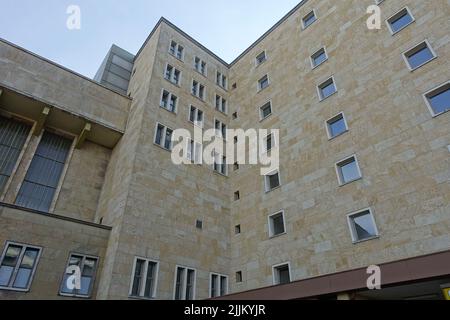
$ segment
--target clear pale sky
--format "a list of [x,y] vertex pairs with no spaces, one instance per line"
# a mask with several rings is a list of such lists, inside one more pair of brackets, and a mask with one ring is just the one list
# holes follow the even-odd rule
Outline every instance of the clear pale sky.
[[[301,0],[280,0],[276,1],[244,0],[128,0],[1,0],[0,37],[16,44],[88,77],[93,77],[110,47],[114,43],[134,54],[138,51],[140,47],[161,16],[168,19],[229,63],[297,4]],[[66,11],[69,5],[78,5],[81,10],[81,30],[69,30],[66,26],[68,15]]]

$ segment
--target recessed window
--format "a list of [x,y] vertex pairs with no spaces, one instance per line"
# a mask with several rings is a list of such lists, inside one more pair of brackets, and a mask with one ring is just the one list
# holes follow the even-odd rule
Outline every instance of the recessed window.
[[196,228],[200,230],[204,229],[203,228],[203,221],[201,220],[196,220]]
[[270,84],[268,75],[265,75],[265,76],[261,78],[258,82],[258,89],[259,91],[263,90],[269,86],[269,84]]
[[194,60],[194,69],[201,74],[205,76],[206,76],[207,72],[207,66],[206,62],[199,58],[200,57],[195,57]]
[[414,70],[422,66],[437,57],[430,45],[426,40],[418,45],[404,53],[404,57],[410,70]]
[[345,113],[339,113],[339,114],[327,121],[327,126],[328,136],[331,140],[332,139],[348,131],[348,129],[344,114]]
[[236,225],[235,228],[235,233],[236,235],[241,234],[241,225]]
[[280,176],[278,171],[276,171],[274,172],[264,176],[265,182],[265,188],[266,192],[269,192],[279,187],[280,187]]
[[263,63],[267,60],[266,52],[264,51],[260,53],[256,58],[256,65],[258,66]]
[[234,194],[234,200],[236,201],[240,200],[240,192],[238,191],[237,190]]
[[49,211],[63,172],[73,141],[62,136],[44,130],[44,132],[36,150],[28,170],[17,197],[15,203],[20,206],[45,212]]
[[183,60],[184,56],[184,47],[180,45],[176,42],[172,40],[169,49],[169,53],[176,57],[177,59],[182,60]]
[[243,282],[243,278],[242,271],[238,271],[238,273],[237,271],[235,275],[236,277],[236,281],[237,283],[241,283]]
[[313,10],[302,19],[302,20],[303,29],[305,29],[315,22],[317,20],[316,15],[314,11],[315,10]]
[[210,279],[210,298],[225,296],[228,292],[228,276],[212,273],[211,272]]
[[320,100],[323,100],[329,97],[337,92],[336,86],[334,81],[333,77],[327,80],[323,83],[318,86],[319,96]]
[[30,289],[32,281],[41,253],[41,248],[39,247],[32,246],[7,242],[0,260],[0,289],[19,291],[27,291]]
[[193,79],[192,86],[192,91],[191,91],[193,95],[201,99],[202,100],[204,100],[205,96],[205,89],[204,85],[200,84],[198,81],[194,80]]
[[216,77],[216,84],[224,89],[227,89],[227,77],[222,73],[218,71],[217,70]]
[[377,228],[371,209],[367,209],[348,215],[348,221],[351,233],[352,239],[354,243],[371,239],[375,238],[379,236]]
[[238,118],[238,112],[234,112],[232,115],[232,119],[235,120]]
[[361,179],[362,176],[356,156],[352,156],[339,162],[336,165],[337,172],[340,185],[342,185]]
[[274,136],[273,134],[268,134],[264,139],[264,144],[265,152],[270,152],[275,145],[275,141]]
[[149,299],[153,299],[156,297],[157,279],[159,263],[155,261],[136,257],[134,263],[132,278],[129,296],[133,297]]
[[156,130],[154,143],[158,145],[167,150],[171,150],[172,148],[172,138],[173,130],[163,125],[158,123],[156,127]]
[[204,115],[203,111],[191,105],[189,111],[189,121],[200,127],[203,127],[204,121]]
[[187,149],[186,156],[189,161],[195,164],[202,164],[202,153],[203,147],[201,143],[195,142],[195,141],[191,139],[187,139]]
[[174,300],[195,300],[195,293],[196,271],[193,269],[177,266],[176,270],[174,296]]
[[286,232],[285,228],[285,224],[284,213],[283,211],[276,213],[269,216],[269,235],[270,237],[274,237],[285,233]]
[[174,67],[168,64],[167,64],[164,75],[165,79],[176,85],[179,85],[180,81],[181,73],[181,71],[180,71]]
[[313,68],[314,68],[320,65],[325,62],[328,58],[325,48],[322,48],[319,50],[311,56],[311,63]]
[[284,264],[273,266],[273,281],[274,285],[280,285],[287,284],[291,282],[290,271],[290,267],[289,263],[284,263]]
[[450,109],[450,81],[445,84],[437,88],[432,90],[424,95],[428,106],[433,116],[436,116],[449,111]]
[[0,194],[2,193],[14,169],[30,132],[31,126],[16,120],[7,118],[0,116],[0,157],[1,161],[0,170]]
[[166,90],[163,90],[162,92],[160,104],[160,107],[174,113],[176,113],[178,98],[173,94]]
[[233,170],[235,171],[239,170],[239,163],[237,162],[235,162],[233,166]]
[[227,163],[226,156],[219,154],[221,153],[214,152],[214,159],[213,170],[218,173],[223,175],[227,175]]
[[414,18],[410,12],[408,8],[405,8],[387,20],[388,25],[392,34],[396,34],[397,33],[405,28],[413,22],[414,22]]
[[224,139],[226,139],[227,135],[227,128],[226,124],[222,122],[219,120],[215,119],[215,129],[216,135],[223,138]]
[[[98,262],[98,258],[90,256],[78,254],[71,254],[69,258],[62,282],[61,287],[60,294],[72,296],[77,297],[90,297],[93,289],[95,276],[96,274]],[[70,269],[76,267],[81,273],[81,289],[74,288],[72,289],[67,287],[67,281],[69,277],[73,275],[74,272]]]
[[227,103],[226,99],[225,99],[221,96],[216,94],[215,102],[215,106],[217,110],[223,113],[227,113]]
[[262,120],[268,117],[272,114],[272,106],[271,102],[268,102],[261,107],[260,108],[260,119]]

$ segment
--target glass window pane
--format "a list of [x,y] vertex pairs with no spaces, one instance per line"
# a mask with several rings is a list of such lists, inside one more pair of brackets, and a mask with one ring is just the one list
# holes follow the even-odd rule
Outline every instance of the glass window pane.
[[153,296],[154,284],[154,279],[155,267],[156,269],[155,263],[151,262],[148,262],[148,267],[147,272],[145,289],[144,296],[148,298],[150,298]]
[[433,54],[430,49],[426,46],[413,54],[408,56],[408,60],[411,68],[414,69],[425,63],[430,60],[434,58]]
[[401,29],[407,25],[412,22],[412,18],[406,10],[405,11],[401,16],[390,22],[392,30],[394,33],[399,31]]
[[19,268],[19,269],[16,275],[13,285],[14,288],[26,289],[28,286],[29,281],[31,276],[32,270],[33,269],[23,268]]
[[186,289],[186,300],[192,300],[193,298],[193,293],[194,287],[193,289],[194,281],[194,277],[195,273],[194,270],[187,269]]
[[336,119],[329,123],[329,129],[331,138],[332,137],[334,137],[346,131],[347,130],[344,118],[341,115],[340,117]]
[[132,291],[132,295],[137,296],[139,296],[140,292],[140,286],[143,269],[144,263],[144,261],[139,259],[136,262],[135,272],[133,282]]
[[367,212],[362,214],[355,216],[352,218],[357,238],[357,240],[362,240],[376,236],[376,232],[374,224],[370,213]]
[[223,296],[227,294],[227,278],[223,276],[221,276],[220,279],[220,296]]
[[1,266],[0,269],[0,286],[8,286],[10,280],[13,272],[14,271],[14,267],[8,266]]
[[81,288],[78,292],[78,294],[87,296],[88,295],[90,294],[90,288],[92,280],[92,278],[91,277],[83,276],[81,278]]
[[279,186],[279,179],[278,172],[277,174],[271,175],[269,177],[269,183],[270,189],[271,189],[275,188]]
[[17,263],[17,260],[21,252],[22,248],[21,246],[9,245],[1,265],[4,266],[8,266],[15,267]]
[[183,274],[185,270],[185,269],[178,267],[180,268],[177,268],[176,282],[175,299],[176,300],[181,300],[182,298],[182,293],[181,291],[183,278]]
[[443,91],[428,98],[434,113],[437,114],[450,110],[450,86],[449,84],[448,88]]
[[341,169],[342,179],[344,183],[352,181],[357,179],[361,177],[360,176],[358,168],[355,160],[353,159],[352,161],[348,163],[341,166]]

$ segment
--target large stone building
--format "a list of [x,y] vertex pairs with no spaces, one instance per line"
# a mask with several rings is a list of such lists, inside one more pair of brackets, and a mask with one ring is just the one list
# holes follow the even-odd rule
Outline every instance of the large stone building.
[[[167,20],[161,19],[135,57],[115,46],[104,60],[95,82],[1,39],[0,44],[0,299],[73,298],[111,299],[202,299],[226,295],[230,299],[335,299],[443,299],[450,276],[450,112],[450,1],[390,0],[380,2],[383,23],[380,30],[368,30],[366,10],[375,0],[304,0],[229,65]],[[204,128],[280,129],[279,143],[265,142],[280,151],[280,169],[262,177],[259,165],[174,165],[171,160],[171,136],[175,128],[194,130],[194,121]],[[381,267],[382,290],[369,291],[366,286],[368,265]],[[78,270],[67,266],[80,266],[82,287],[67,288],[68,276]]]

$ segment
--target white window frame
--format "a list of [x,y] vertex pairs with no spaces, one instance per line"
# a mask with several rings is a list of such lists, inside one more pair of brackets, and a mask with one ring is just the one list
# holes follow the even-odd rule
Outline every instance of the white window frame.
[[[358,159],[356,154],[353,154],[353,155],[346,157],[335,163],[335,167],[336,173],[338,178],[339,186],[343,186],[362,179],[363,178]],[[350,180],[351,181],[343,181],[342,173],[340,164],[341,164],[352,158],[354,158],[357,168],[359,176],[358,178]]]
[[[263,64],[268,60],[267,52],[268,51],[264,50],[258,54],[255,58],[255,67],[257,67]],[[258,61],[258,57],[264,54],[265,59],[261,62]]]
[[448,112],[450,112],[450,110],[445,111],[437,113],[435,113],[433,108],[428,97],[443,87],[448,86],[450,87],[450,80],[447,81],[437,86],[423,94],[423,97],[428,108],[433,118]]
[[[438,56],[431,45],[427,39],[425,39],[425,40],[418,43],[412,47],[402,53],[402,56],[408,68],[411,72],[416,70],[436,59]],[[414,68],[410,65],[407,55],[423,44],[425,44],[428,49],[429,49],[433,56],[432,58],[426,61]]]
[[[266,102],[258,108],[259,115],[260,119],[260,121],[262,121],[272,116],[273,112],[273,105],[272,100],[270,100]],[[263,111],[262,109],[268,104],[270,104],[270,108],[271,110],[270,114],[264,117],[263,115]]]
[[[323,46],[312,54],[311,53],[310,60],[312,70],[316,69],[317,68],[323,64],[329,59],[327,50],[325,46]],[[322,49],[325,55],[326,59],[320,63],[316,65],[314,63],[314,57],[319,54],[318,53],[322,51]]]
[[288,267],[289,277],[290,282],[292,282],[292,278],[291,267],[290,261],[286,262],[275,265],[272,266],[272,275],[273,285],[280,285],[279,275],[277,270],[278,268],[287,266]]
[[[161,92],[160,101],[159,105],[161,109],[163,109],[171,113],[177,114],[178,110],[178,106],[179,100],[178,96],[167,90],[163,88]],[[174,97],[177,98],[176,99],[174,111],[169,110],[171,109],[166,108],[163,106],[162,105],[164,93],[165,92],[169,93],[168,98],[168,104],[170,107],[170,104],[173,96]]]
[[[176,59],[181,61],[184,62],[185,52],[185,48],[184,46],[179,44],[180,43],[172,39],[169,43],[169,48],[168,50],[169,54],[176,58]],[[173,41],[176,45],[175,47],[175,51],[174,55],[171,51],[172,43]],[[181,46],[182,50],[181,58],[178,57],[177,54]]]
[[196,299],[196,292],[197,274],[197,270],[194,268],[180,265],[176,265],[174,275],[175,275],[174,279],[173,294],[173,299],[176,300],[176,288],[177,276],[178,268],[183,268],[185,273],[185,276],[183,280],[182,289],[182,297],[183,297],[180,301],[186,301],[186,291],[187,279],[186,274],[187,276],[187,271],[190,270],[194,271],[194,278],[192,294],[193,296],[191,301],[197,300]]
[[[338,88],[334,76],[330,76],[324,81],[323,81],[319,84],[316,87],[320,102],[324,101],[338,93]],[[324,84],[330,81],[331,79],[333,84],[335,88],[335,92],[330,95],[326,97],[323,97],[322,90],[324,88],[322,88]]]
[[[215,132],[215,134],[217,137],[221,137],[224,141],[225,140],[227,139],[227,135],[223,136],[222,132],[222,128],[224,124],[225,126],[225,131],[229,130],[228,129],[228,125],[226,123],[215,117],[214,120],[213,124]],[[218,130],[216,128],[216,121],[219,121],[220,123],[220,131],[219,129],[220,134],[218,134]]]
[[[214,159],[212,166],[212,170],[216,173],[227,177],[228,175],[228,165],[226,162],[226,156],[221,153],[215,150],[213,151],[214,157],[213,155]],[[220,165],[222,166],[221,169],[225,166],[225,173],[223,173],[220,171],[215,170],[216,161],[217,157],[221,158],[222,163]],[[224,157],[225,159],[225,163],[223,163]]]
[[[263,76],[257,81],[257,92],[260,92],[268,88],[269,86],[270,88],[271,83],[270,79],[269,74],[267,74]],[[267,79],[268,85],[266,87],[262,88],[261,83],[261,81],[265,78],[267,77]]]
[[[182,73],[183,72],[179,70],[174,66],[168,63],[167,62],[164,71],[164,79],[168,81],[174,85],[179,87],[181,82]],[[167,70],[169,66],[172,67],[172,71],[170,74],[170,79],[166,78]],[[175,72],[178,71],[179,73],[179,77],[178,82],[175,82]]]
[[[264,175],[264,178],[265,192],[268,193],[277,189],[281,188],[282,184],[280,170],[274,170]],[[279,186],[275,187],[271,189],[270,188],[269,176],[271,176],[275,174],[276,172],[278,175],[279,182]]]
[[[90,255],[86,254],[82,254],[77,252],[70,252],[68,257],[64,271],[62,280],[59,289],[59,295],[61,296],[68,297],[87,298],[91,298],[94,291],[96,278],[97,276],[97,272],[99,268],[100,258],[97,256]],[[64,276],[66,273],[66,271],[69,266],[70,260],[72,256],[78,256],[82,257],[82,260],[81,265],[84,266],[84,262],[86,258],[91,259],[95,259],[96,261],[95,268],[92,279],[91,283],[91,287],[89,289],[88,295],[85,295],[76,293],[72,294],[68,293],[63,293],[62,290],[64,285],[63,280],[64,282]],[[81,267],[81,273],[83,270],[82,269]]]
[[[134,259],[130,285],[129,292],[129,297],[135,299],[151,300],[157,298],[157,291],[159,271],[160,262],[157,260],[142,257],[138,256],[135,256]],[[145,266],[143,272],[144,277],[143,278],[140,285],[141,286],[140,291],[140,295],[136,296],[132,294],[134,280],[136,269],[137,260],[141,260],[145,261]],[[145,297],[144,295],[146,284],[146,280],[147,282],[146,276],[148,269],[148,263],[155,263],[156,265],[155,275],[154,282],[153,291],[150,297]]]
[[[275,134],[272,132],[268,134],[264,137],[264,154],[268,154],[269,153],[277,147],[276,143]],[[268,147],[267,142],[269,137],[273,138],[272,139],[272,144],[271,149],[266,148]]]
[[[12,291],[21,292],[29,292],[38,266],[43,249],[42,247],[16,242],[10,241],[6,241],[3,250],[0,260],[0,264],[3,263],[7,250],[9,246],[18,246],[22,247],[22,248],[17,260],[17,263],[14,268],[11,278],[10,278],[8,286],[0,286],[0,290]],[[16,278],[17,273],[23,258],[23,256],[27,248],[38,250],[38,254],[35,261],[33,268],[31,272],[27,288],[15,288],[11,286]]]
[[[206,93],[206,86],[204,85],[199,81],[195,79],[192,79],[191,86],[190,91],[191,89],[191,95],[192,95],[197,98],[204,102],[206,99],[207,94]],[[197,83],[196,88],[196,95],[192,90],[194,86],[194,82],[196,82]],[[200,96],[201,91],[201,87],[203,87],[203,96],[204,97]]]
[[[194,164],[201,165],[203,162],[203,157],[202,159],[203,151],[203,145],[193,139],[188,138],[187,140],[186,138],[186,158]],[[193,145],[193,150],[192,148]]]
[[[167,151],[171,151],[173,147],[173,141],[171,141],[170,145],[170,149],[166,149],[164,146],[166,141],[166,133],[167,129],[172,130],[172,135],[174,130],[171,128],[159,122],[156,122],[156,126],[155,127],[153,143],[157,146]],[[158,144],[156,141],[157,132],[159,124],[160,125],[165,128],[164,129],[162,135],[162,139],[161,141],[162,145]]]
[[[216,93],[214,97],[214,102],[213,104],[216,110],[224,114],[228,114],[228,100],[222,97],[224,96],[221,95]],[[220,108],[222,108],[223,103],[225,102],[225,110],[221,111],[223,110],[217,108],[217,98],[219,98],[220,102]]]
[[[199,127],[202,128],[204,127],[205,119],[205,112],[201,109],[200,109],[195,106],[191,104],[188,109],[188,116],[187,120],[194,125]],[[190,115],[192,107],[193,108],[195,109],[195,121],[198,117],[198,112],[201,111],[203,115],[202,117],[202,121],[197,123],[194,121],[193,123],[190,119]]]
[[[209,298],[213,298],[222,297],[228,294],[229,290],[229,276],[227,275],[211,272],[209,278]],[[218,289],[218,294],[213,297],[212,292],[212,285],[211,287],[212,282],[212,278],[213,276],[217,276],[218,280],[218,286],[216,286],[217,291]],[[223,295],[220,294],[221,288],[221,279],[222,277],[226,278],[226,283],[225,294]]]
[[[317,22],[318,18],[316,11],[316,9],[313,9],[310,11],[305,15],[301,18],[302,30],[304,30],[311,26],[312,25],[316,22]],[[312,12],[315,18],[315,19],[312,23],[307,26],[305,24],[305,20]]]
[[[380,237],[379,231],[374,216],[373,211],[370,207],[365,209],[364,209],[353,212],[347,215],[347,221],[349,229],[353,244],[357,244],[363,242],[372,240],[376,239]],[[376,235],[366,239],[357,239],[357,236],[352,217],[368,211],[369,212],[374,228]]]
[[[415,18],[408,6],[406,6],[404,7],[392,15],[387,19],[386,18],[385,22],[387,25],[391,35],[393,36],[397,34],[415,22]],[[394,32],[392,29],[391,22],[392,19],[398,15],[405,10],[406,10],[409,15],[412,19],[412,21],[404,26],[398,30]]]
[[[208,66],[207,62],[198,56],[194,56],[193,61],[193,67],[196,72],[201,75],[205,77],[207,77],[208,73]],[[201,71],[201,67],[204,62],[205,66],[205,71],[203,74]],[[199,59],[199,63],[200,69],[197,69],[196,66],[196,59]]]
[[[279,210],[281,211],[278,211],[269,215],[268,216],[268,226],[269,238],[274,238],[287,234],[286,226],[285,211],[283,210]],[[275,234],[274,232],[273,217],[280,214],[281,214],[283,219],[283,224],[284,232],[283,232],[279,234]]]
[[[216,70],[216,80],[215,78],[216,85],[217,85],[221,88],[225,90],[228,90],[228,76],[221,72],[222,71]],[[218,81],[217,82],[219,74],[220,76],[220,81]],[[224,81],[224,76],[225,78],[225,84]]]
[[[345,115],[343,111],[342,111],[325,121],[325,125],[328,138],[328,140],[332,140],[348,132],[349,130],[349,129]],[[345,126],[346,130],[334,136],[332,136],[330,128],[330,122],[331,122],[339,117],[340,116],[342,116]]]

